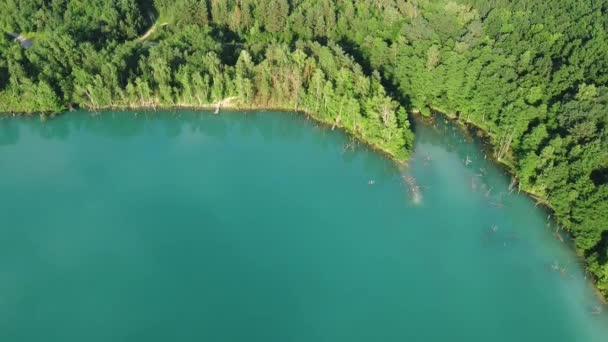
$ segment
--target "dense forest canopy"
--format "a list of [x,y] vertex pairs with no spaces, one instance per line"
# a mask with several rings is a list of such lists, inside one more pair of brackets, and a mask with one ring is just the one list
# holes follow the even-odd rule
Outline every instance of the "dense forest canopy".
[[[78,106],[91,109],[146,106],[205,106],[223,101],[233,106],[282,108],[305,111],[323,121],[340,126],[400,160],[407,158],[413,139],[406,113],[440,111],[484,129],[495,146],[495,157],[509,165],[520,181],[520,187],[553,208],[560,224],[569,229],[601,291],[608,294],[608,2],[591,0],[308,0],[6,0],[0,3],[0,28],[5,32],[0,38],[0,112],[57,112]],[[27,49],[14,41],[14,33],[33,40],[34,45]]]

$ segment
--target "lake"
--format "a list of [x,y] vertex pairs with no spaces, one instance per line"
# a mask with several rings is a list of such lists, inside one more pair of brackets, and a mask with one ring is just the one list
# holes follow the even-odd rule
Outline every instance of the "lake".
[[468,138],[448,122],[417,126],[416,148],[408,167],[400,167],[339,131],[321,127],[298,114],[266,112],[224,112],[220,115],[186,112],[141,112],[69,113],[43,123],[37,118],[2,118],[0,122],[0,341],[147,341],[330,342],[386,341],[608,341],[608,316],[571,249],[554,235],[555,224],[544,210],[510,184],[510,178],[488,160],[479,143]]

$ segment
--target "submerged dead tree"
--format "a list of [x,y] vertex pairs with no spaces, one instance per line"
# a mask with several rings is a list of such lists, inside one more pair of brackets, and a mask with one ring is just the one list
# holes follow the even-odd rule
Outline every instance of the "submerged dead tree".
[[563,244],[564,240],[563,236],[559,233],[560,227],[558,226],[556,226],[556,228],[553,234],[556,238],[557,239],[561,242],[562,242]]
[[515,190],[515,186],[517,183],[517,179],[514,177],[512,177],[509,186],[509,191],[508,195],[511,195],[514,190]]
[[343,153],[346,153],[348,151],[354,151],[357,144],[357,140],[353,137],[351,137],[348,142],[344,144],[343,151]]
[[406,176],[402,176],[405,182],[409,189],[409,192],[413,202],[416,204],[420,203],[422,199],[421,188],[418,184],[417,186],[416,180],[413,176],[409,175]]

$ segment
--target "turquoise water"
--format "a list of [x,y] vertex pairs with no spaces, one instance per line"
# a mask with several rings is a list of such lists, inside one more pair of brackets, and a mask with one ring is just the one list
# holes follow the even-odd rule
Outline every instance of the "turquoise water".
[[[416,152],[404,170],[337,131],[322,128],[296,114],[255,112],[212,114],[184,113],[105,113],[101,115],[74,112],[43,123],[38,118],[3,118],[0,127],[0,341],[250,341],[332,341],[608,341],[608,318],[572,252],[552,234],[554,224],[534,202],[514,191],[509,195],[510,179],[485,159],[480,147],[449,125],[418,126]],[[412,201],[412,190],[403,177],[420,186],[418,201]]]

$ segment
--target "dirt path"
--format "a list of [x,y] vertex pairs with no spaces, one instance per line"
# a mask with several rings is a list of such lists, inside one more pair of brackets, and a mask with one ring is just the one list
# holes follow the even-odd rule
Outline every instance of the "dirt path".
[[140,42],[142,42],[146,40],[151,35],[156,31],[157,27],[161,27],[165,26],[169,24],[168,22],[166,22],[159,24],[155,24],[143,35],[137,39]]
[[29,39],[28,39],[20,34],[19,34],[12,32],[7,32],[7,34],[19,41],[20,45],[25,48],[29,48],[33,46],[33,41]]

